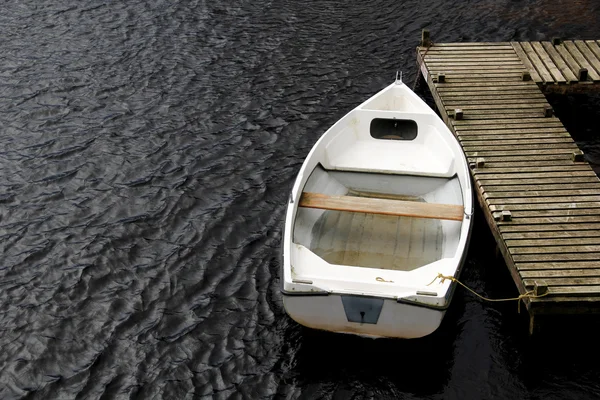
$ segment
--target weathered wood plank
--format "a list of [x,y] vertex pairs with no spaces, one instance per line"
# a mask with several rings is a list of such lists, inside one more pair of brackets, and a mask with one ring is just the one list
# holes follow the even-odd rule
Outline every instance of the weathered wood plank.
[[[480,59],[484,60],[490,58],[505,58],[511,60],[513,58],[504,57],[509,55],[509,53],[480,52],[465,52],[464,57],[467,57],[475,59]],[[443,52],[430,52],[432,53],[427,55],[432,58],[446,58],[454,60],[459,60],[459,58],[448,57],[453,53]],[[428,62],[427,59],[426,57],[426,62]]]
[[532,118],[544,119],[544,111],[538,111],[534,109],[530,109],[529,111],[525,110],[521,110],[518,112],[498,111],[492,115],[485,113],[481,113],[474,111],[464,115],[461,121],[479,121],[494,120],[500,117],[509,120]]
[[476,58],[512,58],[516,57],[516,52],[508,50],[495,51],[485,50],[479,51],[472,49],[468,49],[463,52],[461,51],[446,51],[439,49],[432,49],[426,53],[421,53],[422,58],[424,55],[426,62],[431,58],[460,58],[458,59],[469,58],[473,59]]
[[436,60],[443,59],[441,60],[452,59],[467,59],[471,60],[488,59],[492,58],[500,60],[509,59],[515,59],[519,60],[515,53],[502,53],[474,54],[463,55],[461,52],[434,52],[431,54],[425,54],[425,61],[428,62],[431,60]]
[[486,88],[485,91],[489,87],[508,87],[527,88],[533,90],[538,89],[536,84],[532,82],[510,81],[505,80],[500,83],[496,82],[485,82],[461,83],[439,83],[435,84],[438,89],[438,92],[442,93],[447,92],[447,88],[456,88],[460,87],[475,88]]
[[502,48],[512,49],[509,42],[456,42],[454,43],[435,43],[434,47],[461,47],[459,48],[474,47],[479,48],[483,47]]
[[446,106],[455,106],[459,105],[465,107],[487,107],[495,105],[508,106],[512,107],[516,105],[543,107],[549,103],[546,100],[541,98],[537,99],[528,99],[514,98],[506,99],[486,98],[474,100],[457,100],[453,98],[450,98],[443,102]]
[[577,63],[577,62],[569,52],[564,46],[563,44],[558,44],[560,45],[555,46],[556,51],[559,53],[564,60],[575,76],[579,77],[579,71],[582,66]]
[[515,108],[497,108],[475,109],[466,109],[459,107],[450,108],[447,110],[453,110],[456,108],[461,108],[465,113],[464,119],[468,119],[472,120],[477,119],[487,119],[498,118],[498,116],[511,116],[517,118],[527,118],[540,116],[540,118],[543,116],[544,108],[543,106],[528,108],[520,107],[517,104]]
[[585,215],[594,216],[598,217],[598,221],[600,221],[600,210],[597,208],[580,208],[564,209],[532,210],[514,210],[510,207],[501,207],[497,209],[501,211],[501,210],[507,208],[512,214],[512,218],[525,218],[548,217],[565,216],[563,217],[572,216],[581,216]]
[[572,143],[572,138],[565,133],[538,133],[534,132],[517,134],[518,133],[501,134],[502,131],[492,131],[495,132],[499,132],[496,136],[492,133],[482,134],[463,134],[461,133],[455,134],[463,146],[482,145],[491,145],[487,142],[497,140],[498,144],[516,143],[518,141],[523,141],[522,144],[540,142],[545,143],[546,139],[550,143],[559,143],[563,142],[568,143]]
[[513,260],[517,263],[522,262],[542,262],[547,261],[547,262],[570,261],[576,261],[597,260],[598,258],[597,254],[593,253],[561,253],[559,254],[521,254],[512,256]]
[[574,195],[570,196],[551,196],[531,198],[532,197],[517,197],[505,199],[487,199],[490,205],[498,205],[521,204],[546,203],[565,203],[588,202],[596,202],[600,201],[600,195]]
[[[534,118],[524,118],[516,120],[508,120],[505,118],[498,118],[486,121],[463,121],[465,120],[454,121],[454,125],[471,125],[469,126],[480,125],[491,125],[495,126],[489,129],[500,129],[505,126],[509,127],[514,126],[525,124],[541,124],[537,127],[549,126],[554,125],[562,126],[562,124],[558,118],[553,117],[540,119]],[[465,126],[461,126],[461,127],[457,129],[465,129]]]
[[501,141],[499,140],[494,142],[481,145],[475,145],[468,143],[463,143],[463,150],[467,153],[489,151],[518,151],[533,150],[537,151],[541,147],[545,148],[545,150],[554,149],[564,149],[574,151],[578,149],[577,145],[572,141],[563,140],[555,143],[547,143],[543,140],[522,140],[517,147],[513,141]]
[[[537,182],[550,183],[558,183],[561,181],[551,180],[555,178],[565,178],[564,183],[575,183],[576,181],[568,180],[572,178],[590,178],[589,182],[600,183],[600,180],[590,168],[589,170],[569,171],[556,171],[548,172],[544,171],[532,172],[521,171],[513,173],[506,173],[498,174],[490,173],[482,176],[478,175],[480,181],[485,181],[492,185],[497,181],[516,180],[522,180],[526,179],[531,180],[543,179],[543,181],[537,181]],[[537,183],[535,182],[529,182],[532,183]]]
[[555,64],[540,42],[532,42],[531,45],[533,49],[537,54],[552,76],[554,80],[559,83],[566,83],[567,80],[560,71]]
[[510,192],[496,192],[489,186],[485,188],[484,195],[485,199],[489,201],[496,199],[511,199],[519,196],[519,198],[530,198],[551,197],[559,197],[571,195],[587,195],[591,196],[596,195],[600,195],[600,188],[590,189],[586,189],[544,190],[535,190],[529,191],[519,190],[525,185],[520,184],[518,185],[514,185],[514,191]]
[[532,80],[537,83],[540,83],[544,81],[531,62],[519,42],[510,42],[515,52],[523,63],[525,68],[529,70]]
[[[517,122],[504,119],[500,121],[487,121],[474,124],[469,121],[454,126],[454,129],[463,133],[470,130],[474,131],[483,130],[492,130],[517,129],[524,129],[535,128],[539,129],[556,128],[564,128],[560,122],[550,121],[540,118],[538,122]],[[457,121],[452,121],[453,125]]]
[[528,216],[536,216],[532,214],[538,212],[550,216],[585,215],[586,211],[592,214],[597,213],[600,206],[598,203],[590,202],[582,202],[580,203],[553,203],[515,204],[498,204],[490,205],[490,209],[496,211],[509,210],[514,214],[516,218]]
[[493,77],[507,77],[510,79],[514,79],[515,75],[522,79],[522,74],[523,70],[514,71],[496,70],[490,70],[480,71],[476,71],[453,71],[442,71],[450,78],[456,78],[475,77],[484,78],[482,79]]
[[[564,238],[556,239],[558,238],[551,239],[547,238],[531,239],[519,239],[521,240],[509,239],[505,240],[507,247],[512,248],[522,247],[533,248],[543,248],[555,246],[566,246],[591,245],[600,246],[600,237],[588,237],[586,238]],[[600,261],[598,264],[598,268],[600,268]]]
[[[495,74],[485,74],[485,76],[475,76],[478,74],[456,74],[446,73],[443,71],[439,71],[445,74],[447,84],[448,83],[457,82],[461,82],[465,83],[470,82],[480,82],[481,80],[485,80],[489,82],[503,82],[509,80],[521,79],[521,72],[511,72]],[[540,90],[537,95],[544,95]]]
[[444,105],[459,105],[466,104],[464,105],[485,104],[495,104],[491,102],[496,100],[498,104],[505,104],[502,102],[509,102],[512,100],[519,100],[545,104],[545,99],[535,96],[526,96],[522,97],[511,95],[498,95],[500,94],[493,95],[494,92],[488,93],[481,93],[481,92],[473,96],[469,96],[464,94],[453,95],[455,94],[445,94],[441,99]]
[[590,49],[584,41],[580,40],[575,40],[574,43],[578,50],[581,52],[588,62],[594,69],[596,73],[600,74],[600,61]]
[[531,303],[536,307],[536,315],[544,314],[548,315],[553,313],[562,315],[567,314],[582,314],[589,315],[590,313],[597,314],[598,310],[598,296],[590,295],[580,295],[573,297],[567,297],[566,295],[556,294],[551,294],[548,296],[532,299]]
[[[483,54],[488,55],[505,54],[509,55],[514,54],[514,50],[506,48],[498,48],[494,49],[488,48],[461,48],[463,49],[455,48],[442,48],[435,46],[428,49],[427,54],[462,54],[468,56],[474,54]],[[421,53],[424,54],[424,52]]]
[[509,248],[509,252],[514,255],[521,254],[546,254],[579,253],[596,253],[600,250],[600,246],[596,245],[572,245],[550,246],[539,245],[534,247],[519,247]]
[[[557,231],[527,232],[504,232],[503,236],[505,240],[516,240],[521,239],[525,240],[544,239],[570,239],[575,238],[579,239],[592,238],[596,238],[600,237],[600,230],[580,230],[569,231],[559,230]],[[599,264],[595,264],[595,266],[600,268]]]
[[349,196],[333,196],[317,193],[303,192],[298,206],[302,207],[322,209],[353,212],[412,217],[462,221],[464,213],[464,206],[445,204],[436,204],[395,200],[372,198]]
[[592,261],[567,261],[559,262],[529,263],[516,263],[515,266],[522,274],[525,271],[531,271],[532,274],[538,272],[547,272],[556,271],[556,273],[564,272],[566,273],[570,270],[593,270],[599,268],[597,260]]
[[[543,110],[546,103],[540,103],[530,102],[532,103],[527,103],[519,104],[521,103],[509,104],[490,104],[468,105],[456,104],[447,106],[446,109],[448,111],[454,110],[454,108],[458,107],[464,110],[478,111],[485,110],[533,110]],[[488,113],[493,115],[498,113],[496,111],[489,111]],[[505,111],[508,112],[514,112],[512,111]]]
[[514,54],[512,48],[506,45],[502,46],[458,46],[451,44],[444,46],[440,44],[434,44],[433,46],[427,47],[419,47],[418,49],[421,54],[427,53],[432,51],[437,52],[447,53],[462,54],[465,52],[476,52],[499,53],[510,53]]
[[538,217],[518,218],[514,218],[509,221],[497,221],[498,226],[534,225],[541,225],[564,224],[574,224],[591,223],[600,222],[597,216],[564,216],[562,217]]
[[535,150],[527,149],[505,150],[497,150],[499,151],[491,150],[469,151],[466,152],[467,157],[487,157],[491,158],[495,157],[514,156],[521,156],[524,158],[539,155],[551,155],[564,154],[571,155],[573,152],[573,148],[552,148],[550,149],[543,149]]
[[476,67],[473,69],[478,69],[483,66],[508,66],[512,67],[515,66],[519,67],[522,65],[520,61],[504,60],[506,61],[488,61],[483,59],[480,61],[475,61],[453,60],[443,61],[427,62],[428,67],[436,69],[441,67],[444,68],[448,67],[450,70],[453,67],[458,67],[469,66]]
[[588,70],[588,74],[591,79],[595,82],[600,81],[600,75],[586,59],[585,57],[579,50],[572,41],[564,40],[563,44],[565,47],[577,62],[577,63]]
[[[512,100],[521,100],[544,104],[545,100],[536,96],[534,97],[527,97],[523,98],[519,97],[508,97],[501,95],[496,95],[496,96],[485,93],[476,96],[458,95],[457,96],[451,95],[444,95],[441,99],[444,105],[454,105],[458,106],[462,105],[489,104],[496,104],[491,101],[497,101],[497,104],[503,104]],[[544,125],[536,128],[539,129],[544,129]]]
[[438,53],[436,54],[428,54],[425,56],[425,60],[428,64],[434,62],[442,62],[450,60],[455,60],[465,62],[478,62],[482,61],[489,62],[501,62],[508,61],[521,62],[516,54],[508,55],[504,54],[497,56],[492,55],[490,56],[464,56],[459,53],[443,54]]
[[[529,279],[562,278],[600,278],[600,269],[595,268],[593,269],[577,269],[555,270],[543,270],[520,271],[519,273],[523,279]],[[551,286],[550,282],[547,283]],[[565,282],[561,280],[560,282]]]
[[457,76],[454,74],[449,75],[445,74],[445,83],[450,83],[454,84],[461,83],[478,83],[484,80],[487,82],[501,82],[499,83],[521,80],[520,74],[512,73],[512,76],[492,75],[484,77],[462,76]]
[[[585,277],[549,277],[545,280],[546,284],[550,287],[586,287],[590,286],[599,285],[598,288],[600,288],[600,278],[587,276]],[[525,279],[524,282],[525,286],[534,286],[534,279]],[[595,290],[599,292],[600,290]]]
[[590,268],[588,269],[542,269],[526,270],[520,271],[521,277],[525,279],[533,279],[554,278],[552,277],[561,278],[565,278],[569,277],[573,278],[594,277],[600,277],[600,268]]
[[446,77],[446,82],[451,83],[458,83],[479,82],[483,79],[489,82],[503,82],[509,79],[520,79],[520,74],[512,73],[512,75],[491,75],[483,77],[481,76],[459,75],[455,74],[444,74]]
[[549,42],[542,42],[542,45],[549,55],[554,63],[561,72],[568,82],[576,83],[578,80],[577,75],[570,69],[551,43]]
[[521,42],[521,45],[525,53],[541,77],[546,83],[554,83],[554,79],[550,73],[529,42]]
[[600,60],[600,47],[595,41],[591,40],[586,40],[585,42],[588,46],[590,50],[595,55],[596,59]]
[[[527,139],[523,139],[523,134],[518,138],[514,136],[510,136],[506,135],[501,137],[494,135],[493,138],[489,138],[486,140],[463,140],[465,137],[458,137],[465,151],[469,151],[477,149],[477,148],[482,149],[486,147],[507,146],[523,145],[524,146],[544,146],[551,145],[572,144],[573,142],[571,138],[565,137],[560,137],[558,138],[550,136],[544,136],[540,137],[536,136],[531,137],[527,137]],[[466,138],[470,138],[468,135]]]
[[[513,184],[507,185],[487,185],[483,186],[479,185],[479,181],[477,181],[481,191],[485,194],[492,194],[486,197],[489,198],[493,198],[508,197],[506,196],[497,195],[500,193],[513,192],[517,190],[521,192],[534,192],[538,194],[543,192],[554,191],[562,191],[562,193],[571,193],[575,190],[584,190],[588,189],[590,190],[599,188],[599,182],[569,183],[547,184],[549,183],[535,184],[529,184],[517,185]],[[486,175],[477,175],[476,178],[478,180]]]
[[575,231],[592,230],[596,230],[600,229],[600,223],[591,223],[588,222],[584,223],[562,224],[538,224],[526,225],[522,224],[510,225],[499,226],[500,233],[517,232],[521,232],[564,231],[572,230]]
[[[469,130],[462,130],[462,127],[455,130],[457,134],[464,137],[467,141],[471,137],[481,137],[486,136],[489,140],[489,135],[499,136],[497,137],[512,135],[519,135],[519,137],[530,137],[529,135],[533,135],[531,137],[555,137],[566,136],[571,137],[569,133],[562,127],[544,127],[524,128],[516,129],[506,128],[494,130],[491,133],[490,130],[479,130],[475,129]],[[478,140],[477,138],[472,140]]]
[[[509,168],[532,167],[530,168],[541,167],[570,166],[571,165],[575,166],[580,165],[589,167],[589,165],[582,163],[570,163],[565,161],[571,159],[571,156],[561,156],[544,160],[531,160],[529,157],[526,162],[521,159],[507,161],[503,158],[492,160],[486,160],[485,167],[483,168],[476,168],[478,173],[487,169],[502,169]],[[476,162],[475,158],[469,158],[469,162]]]
[[445,93],[443,97],[444,101],[457,99],[460,100],[470,100],[474,101],[479,100],[486,100],[495,99],[499,100],[514,99],[521,99],[525,100],[530,99],[546,99],[543,93],[539,90],[528,90],[524,91],[520,90],[516,93],[507,92],[509,93],[481,92],[459,93]]
[[[505,92],[516,94],[524,93],[522,94],[530,93],[539,94],[539,88],[533,84],[524,84],[526,85],[518,84],[498,84],[493,82],[487,85],[476,86],[470,85],[464,86],[455,86],[451,84],[438,84],[437,92],[443,97],[445,94],[456,93],[470,93],[498,92],[499,95],[506,94]],[[448,85],[442,87],[441,85]]]
[[442,67],[429,68],[432,74],[442,73],[450,73],[459,72],[465,74],[469,72],[476,73],[480,73],[483,71],[496,71],[505,73],[508,72],[520,72],[524,70],[519,66],[514,65],[498,66],[489,66],[483,66],[479,67],[473,66],[465,66],[461,67],[457,66],[452,68]]
[[521,173],[550,172],[589,171],[593,172],[589,165],[585,164],[560,165],[540,166],[530,166],[514,167],[510,165],[506,165],[505,167],[491,167],[486,164],[484,168],[478,168],[474,169],[474,173],[476,173],[479,178],[488,174],[497,175],[506,174]]
[[[578,287],[550,287],[548,292],[552,295],[571,295],[579,297],[583,295],[592,295],[600,296],[600,286],[580,286]],[[595,301],[600,301],[597,297]]]
[[[505,163],[505,165],[515,166],[518,163],[522,163],[525,158],[527,160],[526,165],[555,165],[559,160],[563,160],[561,164],[565,164],[564,160],[571,160],[571,154],[545,154],[543,155],[533,155],[525,157],[521,155],[515,156],[504,156],[491,158],[486,161],[486,165],[493,165],[497,167],[500,163]],[[476,162],[477,156],[468,156],[468,162]]]

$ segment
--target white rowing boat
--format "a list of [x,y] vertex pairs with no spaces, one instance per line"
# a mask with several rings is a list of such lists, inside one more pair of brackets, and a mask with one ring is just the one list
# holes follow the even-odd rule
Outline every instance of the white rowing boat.
[[418,338],[429,334],[438,329],[457,284],[449,280],[433,280],[440,274],[458,278],[466,253],[472,224],[473,199],[468,164],[457,140],[431,108],[401,82],[396,81],[351,111],[325,132],[312,149],[301,167],[289,198],[283,242],[282,290],[285,310],[296,322],[311,328],[376,337]]

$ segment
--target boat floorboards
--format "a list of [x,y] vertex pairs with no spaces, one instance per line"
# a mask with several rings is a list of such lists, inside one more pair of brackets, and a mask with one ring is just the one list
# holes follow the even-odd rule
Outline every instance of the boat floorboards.
[[441,221],[436,219],[415,218],[342,211],[329,210],[324,212],[313,228],[310,250],[331,264],[407,271],[412,270],[440,259],[442,255],[442,246],[443,234]]

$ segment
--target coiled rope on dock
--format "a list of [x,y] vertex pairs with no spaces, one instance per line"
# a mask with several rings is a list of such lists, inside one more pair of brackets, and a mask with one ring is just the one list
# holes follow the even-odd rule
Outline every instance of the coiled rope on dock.
[[525,298],[538,298],[543,297],[549,294],[549,291],[539,295],[536,295],[533,290],[527,292],[519,295],[518,297],[508,298],[495,299],[491,299],[479,294],[461,282],[453,276],[444,275],[440,273],[426,286],[429,286],[434,283],[437,279],[441,279],[442,285],[446,279],[456,283],[460,285],[479,298],[485,301],[492,302],[518,301],[518,312],[520,313],[521,300]]

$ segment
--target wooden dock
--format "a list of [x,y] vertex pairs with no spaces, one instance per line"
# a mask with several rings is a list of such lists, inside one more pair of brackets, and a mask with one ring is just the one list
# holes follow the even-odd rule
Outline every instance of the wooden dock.
[[443,119],[459,140],[470,164],[476,195],[520,294],[533,290],[546,296],[523,300],[530,315],[530,333],[537,329],[538,321],[552,316],[588,313],[600,314],[600,181],[546,100],[544,92],[579,92],[598,89],[600,85],[600,47],[598,41],[471,43],[431,44],[425,31],[422,42],[417,49],[418,66],[430,89]]

